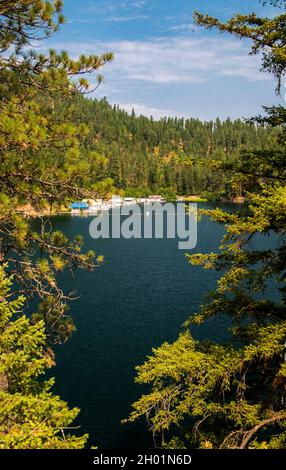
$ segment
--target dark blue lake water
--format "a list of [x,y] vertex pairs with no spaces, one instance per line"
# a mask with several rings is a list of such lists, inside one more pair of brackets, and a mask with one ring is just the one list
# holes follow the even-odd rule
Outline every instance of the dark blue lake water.
[[[69,342],[56,348],[57,365],[52,371],[56,379],[55,391],[72,406],[77,406],[82,410],[75,424],[82,426],[80,432],[90,434],[90,444],[103,448],[152,448],[152,441],[143,421],[131,425],[121,425],[120,421],[128,416],[132,404],[144,391],[144,387],[134,383],[135,366],[142,363],[153,347],[158,347],[162,342],[175,340],[184,321],[200,307],[206,293],[216,287],[217,273],[189,265],[183,251],[178,250],[178,240],[166,239],[157,240],[91,239],[89,235],[89,225],[92,219],[67,216],[53,217],[53,226],[71,237],[77,234],[85,236],[85,249],[92,249],[105,257],[105,265],[91,273],[78,271],[74,279],[65,274],[61,281],[67,291],[77,289],[82,297],[70,306],[77,330]],[[217,251],[225,229],[207,219],[203,219],[198,228],[198,245],[191,253]],[[213,320],[202,326],[193,328],[195,338],[211,338],[225,340],[228,322],[225,318]],[[200,204],[206,208],[212,205]]]

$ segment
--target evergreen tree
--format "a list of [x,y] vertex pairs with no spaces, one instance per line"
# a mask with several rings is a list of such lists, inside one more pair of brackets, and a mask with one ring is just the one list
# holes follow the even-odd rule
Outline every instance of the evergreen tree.
[[[232,121],[228,119],[224,122],[201,122],[196,119],[183,120],[170,118],[157,121],[141,116],[129,115],[124,111],[109,105],[105,98],[99,101],[77,97],[74,101],[74,120],[84,122],[90,131],[80,146],[83,161],[87,161],[86,153],[91,152],[98,158],[106,161],[101,177],[111,177],[118,189],[135,192],[140,187],[148,187],[148,193],[157,192],[159,188],[172,187],[177,194],[207,194],[211,199],[232,198],[237,196],[237,191],[229,183],[229,167],[239,161],[239,152],[243,149],[274,149],[276,131],[263,125],[255,125],[251,122],[247,123],[238,120]],[[89,165],[90,177],[85,176],[81,184],[87,189],[93,181],[97,181],[99,173],[92,171]],[[241,188],[241,195],[245,196],[246,185]],[[62,104],[56,112],[61,113]]]
[[[95,72],[112,59],[112,53],[99,56],[82,56],[77,60],[72,60],[66,52],[57,53],[51,49],[47,55],[36,52],[36,48],[29,49],[32,42],[49,37],[63,23],[62,2],[57,0],[53,2],[38,0],[6,1],[0,1],[0,114],[0,180],[1,184],[0,201],[0,261],[8,263],[7,269],[14,275],[15,284],[30,297],[34,296],[42,302],[38,317],[44,318],[49,339],[58,342],[69,336],[73,328],[71,318],[66,314],[69,297],[57,286],[55,273],[64,269],[74,270],[78,267],[93,269],[96,264],[92,253],[81,253],[82,240],[78,237],[70,242],[63,234],[53,232],[49,223],[43,222],[40,232],[35,234],[20,208],[28,204],[38,211],[47,211],[54,205],[68,204],[71,199],[90,195],[93,185],[101,184],[99,191],[107,189],[110,184],[110,179],[103,183],[106,161],[96,153],[86,151],[83,156],[80,146],[88,131],[87,126],[72,122],[74,96],[91,90],[88,81],[82,76]],[[60,112],[55,112],[59,103],[63,103]],[[38,259],[33,256],[34,251],[40,254]],[[97,76],[99,84],[103,77]]]
[[[46,55],[37,52],[33,44],[52,35],[63,22],[62,1],[24,0],[0,0],[0,201],[0,352],[1,356],[0,375],[0,448],[78,448],[84,445],[87,436],[77,438],[65,434],[65,430],[78,413],[77,409],[69,410],[66,404],[50,392],[53,381],[39,382],[38,378],[52,363],[52,357],[46,346],[46,342],[65,342],[73,330],[73,322],[67,312],[67,303],[71,296],[60,289],[56,281],[56,273],[64,269],[74,270],[79,267],[92,269],[101,262],[101,258],[94,260],[94,253],[81,253],[82,241],[79,236],[70,242],[61,232],[54,232],[48,220],[43,221],[38,232],[34,233],[28,219],[21,211],[21,206],[28,203],[40,211],[55,204],[59,205],[72,198],[86,195],[92,189],[91,184],[86,188],[85,177],[96,172],[103,176],[105,162],[95,154],[85,154],[85,160],[80,151],[80,143],[87,133],[87,126],[72,122],[73,108],[71,102],[76,95],[91,90],[88,82],[82,75],[95,72],[112,59],[112,54],[87,57],[83,55],[77,60],[72,60],[66,52],[58,53],[52,50]],[[24,301],[19,292],[40,301],[40,310],[34,315],[28,311],[28,317],[19,313]],[[7,294],[11,282],[4,277],[4,266],[9,276],[13,273],[13,292]],[[60,113],[56,114],[55,109],[60,101],[65,101]],[[99,182],[106,187],[111,185],[107,182]],[[102,79],[100,74],[97,78],[98,85]]]
[[86,442],[88,436],[84,435],[79,437],[72,436],[69,431],[72,422],[79,412],[77,408],[69,410],[67,404],[51,393],[51,389],[54,379],[44,380],[39,379],[54,363],[53,354],[47,346],[44,321],[32,324],[28,317],[21,312],[25,300],[23,296],[10,300],[12,279],[5,276],[5,266],[0,266],[0,273],[0,365],[0,449],[61,449],[82,448]]

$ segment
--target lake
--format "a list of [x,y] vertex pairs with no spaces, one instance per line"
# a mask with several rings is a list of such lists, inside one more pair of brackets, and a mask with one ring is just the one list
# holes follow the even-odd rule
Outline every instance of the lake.
[[[55,391],[72,406],[80,407],[81,412],[75,424],[81,426],[80,432],[90,434],[90,443],[102,449],[113,448],[152,448],[152,442],[144,421],[121,426],[120,421],[128,416],[132,404],[145,390],[143,386],[134,383],[135,366],[142,363],[153,347],[157,347],[165,341],[172,341],[176,339],[183,323],[191,314],[197,311],[204,299],[204,295],[216,287],[217,273],[192,266],[187,262],[184,251],[178,250],[178,239],[145,239],[140,240],[110,239],[92,240],[89,235],[90,217],[74,217],[63,215],[52,218],[54,228],[62,231],[70,237],[80,233],[85,238],[85,249],[92,249],[105,257],[104,265],[91,273],[78,271],[73,280],[65,273],[60,279],[61,285],[68,290],[78,289],[81,297],[70,306],[77,330],[67,344],[55,347],[57,364],[52,373],[56,380]],[[217,251],[225,228],[204,218],[198,228],[198,245],[191,253]],[[227,318],[218,318],[191,330],[197,339],[210,338],[222,341],[226,338],[228,322]],[[220,206],[229,210],[235,206],[225,204]],[[200,207],[211,208],[213,204],[199,204]]]

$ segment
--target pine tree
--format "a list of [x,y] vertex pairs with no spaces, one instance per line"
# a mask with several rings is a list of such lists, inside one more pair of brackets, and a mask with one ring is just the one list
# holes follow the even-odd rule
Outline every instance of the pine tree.
[[41,376],[54,364],[53,355],[47,344],[44,321],[33,324],[22,311],[25,300],[23,296],[11,300],[12,278],[8,278],[5,273],[5,266],[0,269],[0,408],[0,449],[63,449],[82,448],[88,439],[86,435],[76,437],[70,434],[70,426],[79,411],[75,408],[70,410],[65,402],[51,393],[51,389],[54,379],[43,380]]
[[[71,319],[67,314],[67,304],[71,297],[60,289],[56,281],[56,274],[59,270],[80,268],[93,269],[97,264],[92,253],[81,253],[82,241],[79,237],[71,241],[59,233],[53,233],[49,224],[44,222],[38,234],[33,232],[27,219],[19,210],[28,203],[38,212],[47,211],[54,206],[68,205],[71,199],[90,195],[97,178],[100,182],[104,179],[106,160],[87,150],[83,154],[81,146],[88,132],[87,125],[72,123],[74,97],[92,89],[83,74],[93,74],[113,58],[110,53],[99,56],[82,56],[77,60],[72,60],[67,53],[50,50],[46,56],[30,46],[52,35],[64,21],[61,1],[22,0],[16,1],[0,1],[0,145],[0,181],[1,185],[0,200],[0,261],[9,263],[7,269],[14,275],[15,285],[30,297],[34,296],[42,304],[37,316],[44,318],[49,338],[56,343],[64,339],[63,331],[69,336],[73,328]],[[43,255],[37,260],[31,255],[35,250]],[[97,79],[99,85],[103,77],[99,75]]]
[[[89,173],[89,164],[95,172],[103,173],[105,160],[98,161],[98,156],[86,152],[84,161],[79,147],[87,132],[87,126],[70,122],[73,114],[72,100],[77,95],[92,89],[83,75],[94,73],[113,58],[111,53],[100,56],[82,56],[77,60],[72,60],[66,52],[49,51],[46,55],[39,53],[33,44],[51,36],[64,21],[61,1],[25,0],[0,0],[0,217],[0,355],[0,448],[81,448],[88,437],[73,437],[65,432],[78,413],[77,409],[69,410],[66,404],[50,392],[54,381],[41,381],[37,379],[54,362],[46,344],[66,341],[74,329],[73,322],[67,311],[67,303],[72,298],[58,287],[56,273],[64,269],[74,270],[78,268],[94,269],[101,261],[94,259],[94,253],[81,253],[82,243],[80,236],[70,241],[61,232],[54,232],[48,221],[43,221],[37,234],[32,229],[27,216],[20,211],[21,205],[29,203],[37,210],[58,205],[85,194],[93,188],[85,188],[84,179]],[[25,293],[25,297],[40,301],[40,310],[33,315],[27,310],[27,316],[21,314],[24,298],[19,296],[19,292]],[[57,114],[57,106],[64,101],[61,112]],[[11,286],[11,273],[13,281],[13,292],[8,291]],[[5,279],[4,270],[9,274],[9,279]],[[97,75],[97,85],[103,78]]]

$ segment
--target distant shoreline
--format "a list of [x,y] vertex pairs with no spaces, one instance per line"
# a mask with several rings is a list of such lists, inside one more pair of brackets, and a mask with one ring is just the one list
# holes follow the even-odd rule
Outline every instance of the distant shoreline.
[[[30,218],[46,217],[51,216],[62,215],[67,214],[71,214],[71,210],[69,208],[63,209],[58,208],[52,209],[48,208],[44,210],[38,210],[33,207],[30,203],[20,206],[16,207],[16,212]],[[225,198],[225,199],[211,201],[198,195],[194,195],[190,196],[178,196],[176,201],[166,201],[169,202],[173,202],[208,203],[213,202],[222,203],[245,204],[245,198],[241,197],[230,199]]]
[[212,202],[223,203],[245,204],[245,197],[225,198],[224,198],[217,200],[214,199],[213,201],[209,199],[201,197],[202,196],[196,195],[192,195],[194,196],[179,196],[177,197],[177,201],[185,202],[189,202],[200,203],[198,202],[207,203]]

